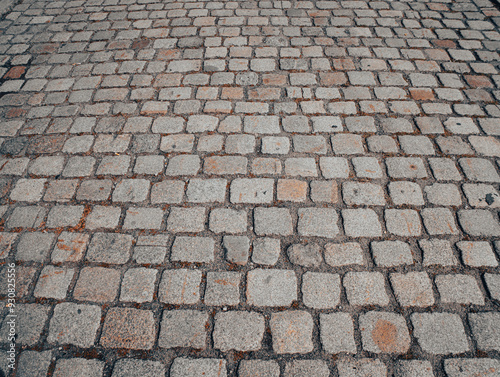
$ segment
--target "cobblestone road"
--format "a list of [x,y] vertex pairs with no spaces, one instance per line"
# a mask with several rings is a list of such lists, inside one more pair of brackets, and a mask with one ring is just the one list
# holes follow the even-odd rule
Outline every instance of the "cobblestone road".
[[[500,376],[500,172],[500,55],[500,10],[487,0],[395,1],[206,1],[128,0],[49,1],[23,0],[0,18],[0,288],[6,302],[10,270],[16,270],[16,307],[2,307],[0,368],[4,375],[20,377],[226,377],[445,377]],[[17,332],[15,372],[9,367],[10,331]]]

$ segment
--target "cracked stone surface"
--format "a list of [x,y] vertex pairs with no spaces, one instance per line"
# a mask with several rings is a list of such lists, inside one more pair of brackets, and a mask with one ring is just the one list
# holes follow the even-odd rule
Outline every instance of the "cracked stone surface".
[[447,377],[500,376],[500,5],[494,0],[209,0],[3,0],[0,5],[0,300],[8,299],[10,264],[15,264],[17,328],[14,370],[8,367],[10,313],[7,307],[0,311],[0,375],[12,377],[213,377],[364,377]]

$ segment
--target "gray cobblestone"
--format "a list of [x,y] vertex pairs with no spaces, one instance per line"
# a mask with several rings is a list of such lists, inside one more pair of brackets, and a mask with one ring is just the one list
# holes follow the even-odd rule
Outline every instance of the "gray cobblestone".
[[465,352],[469,350],[469,346],[462,322],[460,318],[457,314],[443,313],[413,313],[411,318],[414,329],[414,334],[417,339],[419,344],[423,351],[432,354],[457,354]]
[[214,347],[224,352],[232,349],[240,351],[253,351],[260,350],[265,328],[265,323],[264,318],[261,314],[254,312],[231,311],[224,313],[219,313],[215,316],[214,341]]
[[294,272],[290,270],[272,270],[256,269],[248,272],[247,277],[247,289],[246,291],[247,301],[250,305],[261,306],[283,306],[290,305],[293,301],[297,299],[297,279]]

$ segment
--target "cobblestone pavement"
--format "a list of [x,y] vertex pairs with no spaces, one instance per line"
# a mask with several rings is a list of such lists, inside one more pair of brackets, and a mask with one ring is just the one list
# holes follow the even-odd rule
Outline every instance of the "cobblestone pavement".
[[[2,306],[0,370],[12,377],[101,377],[253,377],[445,377],[500,376],[500,163],[500,10],[487,0],[391,1],[313,1],[23,0],[0,18],[0,227],[0,290],[6,302],[10,270],[16,272],[16,307]],[[9,366],[10,332],[16,332],[15,373]]]

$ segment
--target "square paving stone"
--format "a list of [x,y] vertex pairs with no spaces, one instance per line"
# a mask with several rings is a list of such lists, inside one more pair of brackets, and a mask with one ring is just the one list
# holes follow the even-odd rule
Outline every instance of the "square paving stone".
[[246,295],[248,304],[258,306],[287,306],[291,305],[293,301],[297,299],[297,278],[294,271],[290,270],[266,269],[255,269],[247,272],[247,280]]
[[386,209],[385,214],[386,226],[389,232],[396,235],[406,237],[412,237],[421,235],[422,229],[420,218],[417,211],[413,210],[406,209],[402,210],[398,209]]
[[310,313],[305,311],[291,310],[287,311],[271,314],[270,326],[273,340],[273,349],[277,354],[298,353],[308,353],[314,350],[314,346],[312,340],[312,335],[314,324]]
[[460,274],[449,274],[445,275],[440,275],[436,276],[435,281],[442,303],[451,303],[484,305],[485,301],[484,297],[478,285],[477,281],[473,276]]
[[280,370],[279,366],[277,362],[273,360],[241,360],[238,370],[238,377],[280,377]]
[[174,241],[171,252],[171,260],[174,261],[188,262],[209,263],[214,261],[214,256],[215,242],[212,238],[206,237],[199,237],[177,236]]
[[215,315],[215,323],[213,336],[215,349],[219,349],[223,352],[233,350],[246,352],[260,350],[265,328],[265,321],[263,315],[255,312],[235,311],[220,312]]
[[54,312],[50,322],[49,334],[47,340],[49,343],[62,344],[70,344],[84,348],[88,348],[93,346],[97,331],[101,322],[101,311],[100,307],[92,305],[86,305],[70,303],[60,303],[55,306]]
[[196,310],[164,310],[162,318],[158,343],[159,347],[166,348],[187,347],[197,349],[205,349],[207,346],[207,329],[209,318],[208,313]]
[[21,353],[18,362],[17,366],[17,370],[16,377],[46,377],[51,361],[52,355],[52,351],[47,351],[39,352],[26,350]]
[[102,377],[105,364],[103,361],[98,360],[94,359],[74,358],[70,358],[68,359],[58,359],[55,367],[53,377],[65,377],[70,375],[73,377]]
[[284,377],[307,377],[311,376],[324,377],[330,377],[330,370],[327,364],[324,360],[294,360],[286,363]]
[[274,265],[278,261],[280,254],[281,249],[280,240],[278,239],[265,237],[261,238],[257,238],[253,243],[252,261],[257,264],[270,265]]
[[387,367],[384,363],[377,359],[371,359],[367,358],[355,359],[345,358],[337,361],[337,366],[339,377],[387,377]]
[[354,327],[352,318],[349,313],[338,312],[336,313],[320,313],[320,335],[322,347],[326,352],[334,354],[343,352],[352,353],[356,353],[357,349],[354,337]]
[[326,180],[328,181],[312,181],[310,184],[310,188],[311,192],[310,194],[312,202],[319,203],[338,203],[338,189],[336,181]]
[[408,329],[404,317],[398,314],[386,312],[371,311],[363,314],[359,317],[359,326],[361,331],[363,347],[365,351],[376,353],[405,354],[408,351],[411,341]]
[[375,242],[375,241],[371,243],[371,248],[374,258],[376,265],[382,267],[393,267],[403,265],[410,265],[414,263],[413,256],[410,247],[407,243],[400,241],[387,241]]
[[304,244],[292,244],[287,248],[287,252],[288,258],[292,264],[299,265],[305,267],[318,267],[322,262],[321,250],[319,245],[315,243],[306,243]]
[[231,263],[239,265],[244,265],[248,262],[250,247],[250,241],[248,237],[244,236],[223,236],[223,246],[225,253],[226,260]]
[[155,284],[158,271],[154,269],[146,268],[131,268],[125,272],[121,286],[120,301],[131,302],[137,302],[141,303],[146,302],[152,302],[155,288]]
[[219,272],[208,272],[206,277],[207,283],[204,299],[206,305],[222,306],[223,305],[238,305],[240,301],[240,283],[241,277],[239,272],[226,272],[223,271]]
[[300,236],[311,236],[333,238],[339,233],[339,229],[337,225],[338,219],[337,213],[335,209],[319,208],[302,208],[298,210],[298,224],[297,229]]
[[444,360],[444,366],[447,376],[452,377],[468,377],[473,376],[496,377],[500,371],[500,361],[489,358],[481,358],[471,359],[462,358],[458,359],[448,359]]
[[254,209],[254,219],[255,233],[260,236],[267,235],[279,235],[284,236],[293,234],[292,218],[288,208],[265,208],[259,207]]
[[164,364],[158,361],[144,360],[135,359],[129,358],[121,359],[116,362],[113,368],[113,372],[111,377],[164,377],[166,369]]
[[354,237],[378,237],[382,236],[382,230],[377,213],[371,209],[346,209],[341,211],[344,222],[344,229],[347,236]]
[[391,198],[395,205],[418,205],[416,206],[424,205],[424,201],[421,188],[417,183],[404,181],[399,181],[395,182],[390,182],[388,186]]
[[16,343],[31,346],[36,344],[39,340],[48,318],[50,310],[49,306],[34,304],[17,304],[15,307],[15,313],[17,317],[6,316],[3,320],[0,332],[1,339],[5,342],[7,342],[11,325],[15,325],[16,337]]
[[73,292],[73,296],[76,300],[83,301],[88,301],[102,303],[114,301],[117,296],[120,283],[120,271],[113,269],[101,267],[84,267],[81,271]]
[[447,313],[412,313],[411,319],[414,329],[413,335],[417,338],[418,343],[424,352],[431,354],[438,355],[458,354],[468,351],[470,347],[466,336],[461,318],[457,314]]
[[389,297],[386,292],[385,285],[385,279],[383,274],[379,272],[348,272],[345,276],[343,282],[347,295],[348,300],[351,305],[374,305],[385,306],[389,304]]
[[164,303],[177,305],[186,304],[195,304],[199,302],[200,298],[200,288],[202,276],[201,271],[184,269],[172,269],[163,271],[162,278],[159,287],[159,300]]
[[57,267],[51,265],[43,267],[35,287],[34,296],[42,298],[50,298],[62,300],[66,298],[67,290],[73,278],[75,270],[70,268],[62,267]]
[[53,263],[76,262],[82,260],[86,250],[89,239],[89,234],[80,233],[62,232],[57,241],[56,245],[55,245],[51,255],[51,259]]
[[100,343],[104,348],[121,348],[147,350],[152,348],[154,344],[156,334],[155,323],[152,311],[129,308],[111,308],[107,313],[104,322]]
[[32,233],[24,233],[21,237],[19,242],[17,246],[16,260],[27,261],[43,262],[46,258],[51,248],[51,246],[55,238],[55,234],[49,233],[34,232]]
[[302,278],[302,292],[304,304],[308,307],[316,309],[329,309],[337,307],[340,303],[341,284],[339,274],[319,273],[307,271]]
[[129,260],[133,237],[129,235],[112,233],[95,233],[92,238],[88,249],[86,258],[88,261],[115,264],[124,264]]
[[409,306],[424,307],[435,305],[432,283],[427,273],[425,272],[418,272],[409,272],[405,274],[401,273],[393,273],[390,277],[392,286],[397,299],[400,305],[405,307]]
[[449,209],[445,208],[423,208],[421,213],[425,227],[430,235],[459,234],[453,214]]
[[227,373],[226,360],[222,359],[206,358],[195,359],[191,358],[183,358],[179,357],[174,360],[170,369],[170,377],[191,377],[195,376],[212,377],[227,377]]
[[477,342],[479,351],[500,351],[500,313],[496,312],[485,312],[483,313],[470,313],[468,316],[472,331],[473,336]]
[[153,204],[160,203],[169,203],[173,204],[182,203],[184,195],[185,182],[183,181],[165,180],[160,182],[153,185],[151,192],[151,201]]
[[134,167],[134,173],[138,174],[153,175],[158,175],[162,173],[165,165],[165,161],[163,156],[151,155],[144,156],[137,156]]
[[434,239],[430,239],[426,240],[422,239],[423,240],[419,240],[419,245],[423,252],[423,265],[426,266],[438,265],[443,266],[453,266],[458,264],[458,260],[454,253],[448,240]]
[[174,207],[170,209],[167,221],[167,230],[171,232],[177,233],[182,232],[200,232],[205,229],[205,225],[206,209],[202,207],[184,208]]

